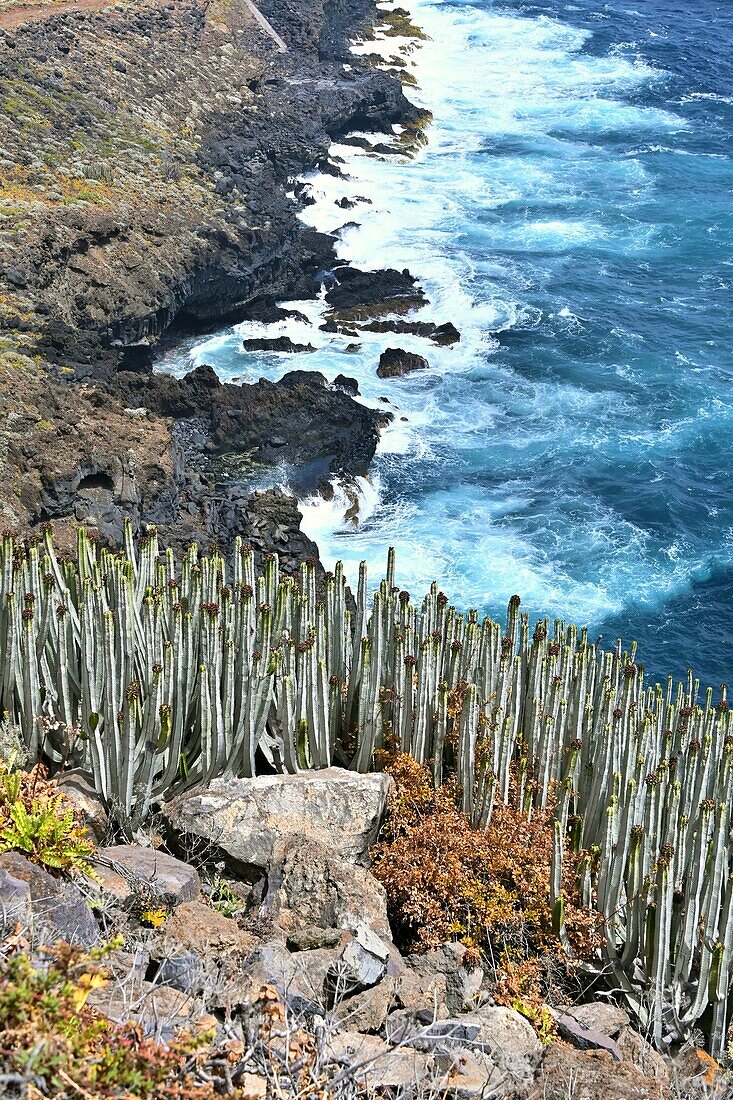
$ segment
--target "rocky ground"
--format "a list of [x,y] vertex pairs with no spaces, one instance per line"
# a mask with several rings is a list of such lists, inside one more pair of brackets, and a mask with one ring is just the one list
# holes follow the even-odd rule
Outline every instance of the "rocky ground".
[[375,18],[371,0],[270,0],[261,6],[285,51],[258,21],[246,0],[99,3],[19,5],[3,1],[0,10],[0,378],[3,414],[0,430],[0,507],[5,525],[25,529],[53,520],[61,543],[79,521],[95,526],[104,539],[118,541],[123,516],[157,524],[170,542],[221,540],[243,533],[262,551],[276,549],[293,560],[316,550],[300,532],[297,504],[283,493],[253,496],[249,475],[260,466],[288,464],[296,490],[307,493],[335,475],[350,477],[367,472],[384,419],[315,375],[295,374],[276,385],[222,386],[204,368],[184,382],[151,373],[158,340],[246,318],[277,319],[276,298],[313,295],[324,276],[331,286],[334,321],[377,318],[421,303],[422,293],[407,274],[336,271],[332,239],[303,227],[290,192],[296,174],[325,162],[331,140],[355,130],[391,132],[396,121],[406,127],[401,142],[418,141],[423,119],[404,96],[398,79],[347,54],[347,38]]
[[460,943],[447,943],[419,955],[403,956],[393,942],[384,888],[369,871],[369,851],[378,834],[392,782],[386,774],[361,775],[332,768],[325,771],[214,782],[209,790],[180,795],[168,804],[152,831],[137,844],[104,846],[106,817],[83,776],[67,775],[60,783],[102,845],[92,858],[96,879],[59,880],[15,851],[0,855],[0,932],[38,947],[61,938],[89,949],[117,935],[125,940],[109,959],[105,980],[92,988],[87,1004],[114,1021],[138,1020],[147,1035],[169,1038],[180,1028],[212,1027],[226,1056],[230,1081],[251,1096],[353,1097],[360,1096],[443,1097],[452,1100],[687,1100],[728,1095],[714,1062],[690,1048],[672,1062],[662,1058],[631,1025],[628,1014],[610,998],[548,1007],[556,1032],[544,1038],[520,1012],[494,1001],[490,976]]

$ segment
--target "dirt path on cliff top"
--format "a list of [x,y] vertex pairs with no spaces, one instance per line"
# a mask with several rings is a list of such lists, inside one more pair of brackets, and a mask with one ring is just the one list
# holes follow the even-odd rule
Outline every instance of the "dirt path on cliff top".
[[[47,20],[61,14],[95,11],[113,7],[118,0],[46,0],[33,4],[4,4],[0,1],[0,29],[9,30],[28,22],[35,22]],[[268,21],[262,14],[252,0],[244,0],[251,13],[265,33],[269,35],[276,44],[280,52],[287,52],[287,46]],[[186,0],[179,0],[182,4]]]
[[56,2],[47,1],[34,4],[14,4],[7,6],[0,6],[0,29],[12,29],[27,22],[35,22],[47,20],[61,14],[100,10],[104,8],[113,6],[114,0],[72,0]]

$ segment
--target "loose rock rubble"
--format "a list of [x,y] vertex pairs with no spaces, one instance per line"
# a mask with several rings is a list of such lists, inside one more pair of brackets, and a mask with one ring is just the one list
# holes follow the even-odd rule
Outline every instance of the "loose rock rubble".
[[[146,1033],[166,1039],[182,1026],[198,1027],[203,1019],[229,1040],[248,1028],[266,989],[295,1027],[312,1033],[332,1076],[348,1071],[351,1081],[372,1095],[423,1096],[426,1089],[456,1100],[568,1100],[672,1100],[671,1081],[685,1081],[689,1096],[710,1073],[710,1065],[690,1051],[673,1066],[660,1056],[632,1026],[627,1011],[607,1000],[553,1007],[560,1037],[545,1047],[523,1014],[493,1002],[491,982],[480,966],[469,965],[465,946],[450,942],[420,955],[403,957],[392,940],[384,890],[365,865],[385,808],[388,780],[334,769],[321,772],[215,783],[209,793],[180,796],[166,814],[167,837],[182,849],[197,837],[196,867],[155,846],[119,845],[97,850],[98,882],[86,889],[54,879],[18,854],[0,856],[0,902],[5,913],[47,942],[60,936],[88,945],[121,930],[127,943],[109,961],[114,980],[90,996],[90,1004],[114,1020],[138,1020]],[[142,908],[162,905],[167,915],[160,927],[140,927]],[[252,1094],[265,1096],[265,1070],[248,1069]],[[228,915],[216,908],[217,899],[227,898]]]

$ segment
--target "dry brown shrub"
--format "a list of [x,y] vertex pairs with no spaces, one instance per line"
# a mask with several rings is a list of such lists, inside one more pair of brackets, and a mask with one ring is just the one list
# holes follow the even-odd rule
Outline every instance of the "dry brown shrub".
[[[420,952],[449,940],[459,940],[469,947],[473,960],[480,959],[495,970],[499,998],[507,1004],[539,997],[549,972],[569,966],[553,931],[549,892],[553,842],[552,812],[535,810],[530,818],[510,806],[496,805],[487,831],[474,828],[458,807],[453,783],[434,790],[428,769],[403,754],[389,759],[386,768],[396,782],[384,835],[373,851],[373,872],[386,888],[391,925],[398,945],[406,952]],[[566,922],[573,949],[579,958],[591,953],[598,936],[598,915],[580,906],[575,883],[576,856],[569,855],[565,863],[563,885],[566,907]]]

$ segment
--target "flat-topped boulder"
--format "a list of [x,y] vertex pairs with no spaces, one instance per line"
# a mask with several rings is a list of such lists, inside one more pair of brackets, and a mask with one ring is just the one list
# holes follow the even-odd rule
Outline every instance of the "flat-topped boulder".
[[391,268],[374,271],[363,271],[349,265],[341,265],[333,269],[330,276],[331,284],[325,296],[326,302],[336,312],[341,320],[363,320],[389,314],[403,314],[422,307],[428,301],[416,278],[406,268],[400,271]]
[[143,892],[150,895],[165,905],[175,905],[196,900],[200,894],[201,882],[197,871],[191,866],[165,852],[152,848],[144,848],[134,844],[122,844],[99,849],[95,869],[103,892],[112,896],[123,905],[132,902]]
[[386,320],[372,321],[361,325],[362,330],[385,333],[407,334],[429,339],[434,343],[440,346],[450,346],[460,341],[461,337],[459,330],[450,321],[439,325],[431,321],[411,321],[398,318],[391,318]]
[[361,774],[335,767],[286,775],[273,775],[213,781],[207,790],[187,792],[173,799],[167,806],[165,812],[169,826],[176,832],[203,839],[219,850],[234,868],[266,869],[272,866],[286,842],[295,837],[316,841],[330,851],[335,858],[358,864],[367,864],[369,847],[375,840],[386,806],[392,779],[384,773]]

